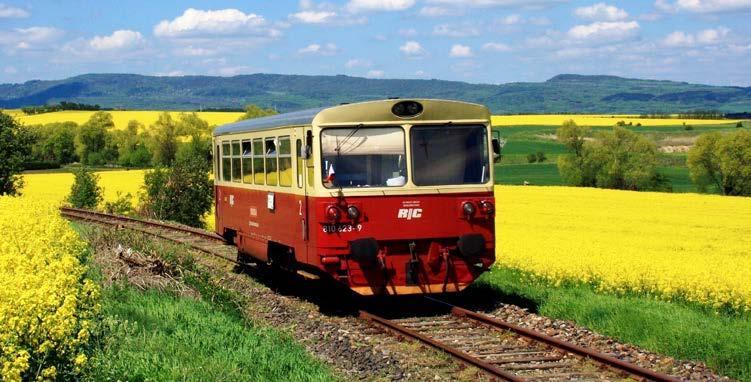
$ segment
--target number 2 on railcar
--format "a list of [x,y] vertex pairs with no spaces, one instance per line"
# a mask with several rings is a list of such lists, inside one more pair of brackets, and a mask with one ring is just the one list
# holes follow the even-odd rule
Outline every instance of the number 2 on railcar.
[[489,109],[481,105],[455,101],[423,99],[407,100],[390,99],[301,111],[243,121],[218,127],[213,136],[216,207],[216,232],[238,246],[238,260],[266,262],[289,271],[332,278],[360,294],[423,294],[461,291],[490,267],[495,260],[494,231],[493,160],[499,149],[497,140],[491,137]]

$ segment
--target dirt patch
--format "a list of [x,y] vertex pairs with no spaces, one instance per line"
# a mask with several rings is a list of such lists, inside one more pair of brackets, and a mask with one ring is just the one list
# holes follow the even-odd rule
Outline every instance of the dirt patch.
[[657,149],[661,152],[666,153],[687,153],[691,147],[692,146],[684,145],[671,145],[669,146],[661,146]]
[[102,274],[102,283],[107,286],[117,282],[126,282],[141,290],[154,289],[169,292],[179,296],[200,299],[200,293],[181,281],[182,271],[178,268],[170,265],[155,255],[146,254],[110,240],[106,235],[99,236],[92,244],[93,254],[93,262]]

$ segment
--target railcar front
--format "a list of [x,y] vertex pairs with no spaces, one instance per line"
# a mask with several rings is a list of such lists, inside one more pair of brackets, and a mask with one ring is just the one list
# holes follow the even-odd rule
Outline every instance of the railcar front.
[[317,186],[310,196],[311,228],[311,247],[317,267],[361,294],[413,294],[452,292],[464,289],[494,262],[494,229],[495,201],[493,195],[492,146],[489,111],[481,105],[441,100],[387,100],[340,106],[324,110],[316,116],[312,124],[317,142],[312,147]]

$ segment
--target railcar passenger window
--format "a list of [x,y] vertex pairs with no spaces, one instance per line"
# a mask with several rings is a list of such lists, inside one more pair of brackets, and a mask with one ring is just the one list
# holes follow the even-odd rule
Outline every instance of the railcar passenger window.
[[253,163],[254,183],[258,185],[263,185],[265,184],[264,180],[265,176],[264,165],[264,146],[262,138],[257,138],[253,140],[253,148],[252,152],[253,158]]
[[296,150],[294,155],[296,156],[296,169],[297,187],[302,189],[303,185],[303,162],[302,158],[300,154],[302,149],[302,143],[301,139],[296,139]]
[[277,180],[278,176],[277,169],[277,146],[275,138],[265,138],[265,155],[266,185],[277,185]]
[[222,180],[227,182],[231,180],[231,155],[230,142],[226,141],[222,143]]
[[250,140],[243,140],[241,144],[242,154],[242,179],[243,183],[249,184],[253,184],[252,161],[252,146]]
[[279,164],[279,186],[291,187],[293,174],[292,173],[291,145],[289,136],[284,136],[278,138],[279,146],[278,162]]
[[240,145],[240,141],[232,141],[232,173],[231,177],[233,182],[241,182],[241,166]]

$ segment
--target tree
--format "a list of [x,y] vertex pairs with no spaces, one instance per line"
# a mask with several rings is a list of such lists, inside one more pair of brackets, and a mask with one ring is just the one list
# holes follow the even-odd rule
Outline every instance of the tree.
[[95,209],[102,200],[102,188],[98,185],[99,175],[95,174],[85,167],[82,167],[73,171],[74,175],[74,182],[71,188],[71,192],[67,199],[68,201],[73,207],[78,208]]
[[723,195],[751,196],[751,132],[744,130],[724,135],[717,133],[710,133],[700,136],[693,147],[689,150],[687,163],[692,179],[697,185],[701,191],[706,191],[709,185],[715,186]]
[[238,120],[238,121],[266,116],[275,115],[279,113],[272,108],[263,109],[258,106],[254,104],[250,104],[245,107],[245,112]]
[[178,146],[176,126],[171,116],[168,112],[164,112],[159,115],[158,119],[152,127],[152,140],[151,149],[153,156],[153,164],[165,166],[171,165],[175,158]]
[[161,168],[161,167],[147,173],[144,181],[143,192],[140,198],[142,202],[140,209],[143,213],[153,218],[164,220],[170,220],[196,227],[204,227],[202,218],[210,210],[213,203],[213,183],[209,177],[204,161],[195,157],[187,157],[176,160],[173,167]]
[[10,116],[0,111],[0,195],[18,195],[23,186],[23,179],[20,174],[23,169],[23,163],[25,158],[30,152],[32,139],[28,131],[24,129]]
[[114,132],[114,138],[118,151],[118,161],[121,166],[128,167],[147,167],[151,162],[152,155],[146,145],[146,136],[143,134],[139,134],[139,130],[143,130],[143,125],[135,120],[130,120],[125,130]]
[[181,113],[177,125],[177,130],[180,136],[190,136],[190,141],[180,145],[176,154],[176,158],[184,161],[189,157],[199,158],[205,162],[207,172],[212,166],[211,133],[212,130],[207,121],[203,120],[195,113]]
[[592,139],[587,140],[588,129],[579,127],[572,121],[567,121],[557,132],[558,139],[567,146],[569,153],[559,156],[558,163],[559,171],[566,182],[570,185],[608,188],[638,190],[653,189],[657,188],[662,189],[668,188],[665,177],[659,176],[656,170],[657,162],[657,149],[655,144],[646,138],[626,129],[616,126],[610,131],[600,132]]
[[714,132],[700,135],[694,144],[690,149],[687,155],[687,164],[692,180],[697,186],[700,192],[707,192],[709,186],[713,186],[723,193],[723,176],[718,155],[718,144],[722,136],[719,132]]
[[79,128],[76,138],[76,151],[82,163],[88,165],[101,165],[109,161],[114,159],[111,147],[108,143],[110,139],[108,136],[108,130],[114,127],[113,119],[111,114],[99,111],[93,114],[88,121]]

